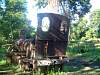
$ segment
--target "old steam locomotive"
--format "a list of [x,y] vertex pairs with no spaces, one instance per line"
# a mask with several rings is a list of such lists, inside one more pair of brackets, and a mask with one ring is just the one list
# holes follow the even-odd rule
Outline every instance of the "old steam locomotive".
[[[26,69],[25,65],[29,67],[29,65],[33,66],[30,68],[35,69],[38,67],[43,66],[49,66],[53,65],[62,64],[66,62],[67,61],[66,56],[66,49],[68,41],[69,25],[70,25],[69,22],[70,24],[69,20],[70,21],[68,17],[62,15],[51,13],[38,13],[37,15],[38,21],[38,23],[36,35],[33,46],[31,49],[32,50],[27,50],[25,46],[24,50],[14,51],[9,52],[9,56],[8,56],[12,61],[16,62],[22,66],[20,67]],[[27,54],[31,55],[31,58],[30,56],[29,58]],[[29,52],[30,51],[32,52]]]

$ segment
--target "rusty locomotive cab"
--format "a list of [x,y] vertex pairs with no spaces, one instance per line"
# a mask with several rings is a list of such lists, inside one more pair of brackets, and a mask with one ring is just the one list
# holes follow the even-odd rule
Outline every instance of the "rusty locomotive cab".
[[37,29],[36,40],[37,52],[41,58],[49,58],[53,61],[57,63],[55,64],[60,63],[59,60],[61,60],[65,58],[66,58],[66,51],[68,40],[69,24],[70,23],[68,18],[64,16],[58,14],[48,13],[40,13],[37,15],[38,19],[38,25]]
[[69,25],[68,27],[69,23],[69,19],[66,17],[61,15],[50,13],[41,13],[39,14],[38,15],[38,25],[37,29],[36,42],[38,53],[42,55],[43,56],[65,56],[67,44],[68,42],[68,37]]

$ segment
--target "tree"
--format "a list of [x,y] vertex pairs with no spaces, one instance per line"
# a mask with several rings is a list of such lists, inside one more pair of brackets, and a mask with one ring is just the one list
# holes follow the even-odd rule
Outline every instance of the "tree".
[[90,22],[91,20],[90,26],[94,31],[94,35],[95,33],[97,37],[100,38],[100,9],[98,9],[94,11],[91,13],[91,18]]
[[0,19],[2,19],[5,9],[5,5],[4,0],[0,0]]
[[[89,12],[89,9],[91,8],[90,0],[49,0],[47,1],[47,0],[36,0],[37,1],[37,5],[40,9],[41,7],[46,7],[48,3],[49,4],[49,3],[53,3],[51,4],[53,6],[53,5],[56,5],[56,3],[58,3],[59,7],[62,7],[62,9],[64,8],[66,13],[67,12],[70,11],[71,12],[71,15],[78,14],[79,15],[79,17],[81,17],[86,14],[86,13]],[[63,6],[63,7],[62,7]]]
[[[87,21],[83,19],[80,19],[79,22],[71,26],[71,37],[75,39],[79,39],[86,40],[96,38],[100,38],[100,9],[98,9],[96,10],[92,12],[91,11],[90,20],[90,24],[89,22],[87,26]],[[84,17],[83,16],[83,18],[84,18]]]
[[24,0],[5,0],[5,5],[6,9],[3,11],[3,9],[1,9],[3,12],[0,12],[0,14],[3,14],[1,19],[0,22],[0,34],[4,35],[3,36],[3,38],[4,36],[7,41],[10,37],[10,39],[14,39],[18,38],[18,34],[21,29],[29,27],[28,26],[29,22],[27,18],[26,17],[26,12],[25,14],[26,10],[26,1]]
[[80,40],[87,35],[85,34],[88,30],[87,24],[87,20],[85,19],[83,18],[85,17],[81,18],[80,18],[78,22],[73,24],[72,26],[71,24],[71,30],[70,34],[72,34],[70,36],[72,40]]
[[91,7],[90,0],[69,0],[69,8],[73,15],[74,14],[78,14],[80,18],[81,17],[84,15],[88,12],[89,12],[89,10]]

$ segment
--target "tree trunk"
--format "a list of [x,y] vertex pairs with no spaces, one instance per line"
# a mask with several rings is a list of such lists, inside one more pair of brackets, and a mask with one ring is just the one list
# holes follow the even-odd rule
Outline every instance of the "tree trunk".
[[57,13],[59,9],[59,0],[48,0],[48,5],[46,6],[50,9],[48,10],[52,10],[52,12],[56,12]]

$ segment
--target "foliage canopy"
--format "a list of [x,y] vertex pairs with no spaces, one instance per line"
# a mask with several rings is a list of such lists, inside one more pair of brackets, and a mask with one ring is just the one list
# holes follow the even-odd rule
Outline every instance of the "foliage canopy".
[[[81,17],[87,13],[88,13],[90,8],[91,8],[90,0],[58,0],[60,4],[61,2],[62,4],[65,8],[66,9],[68,9],[71,13],[71,15],[78,14],[79,16],[80,17]],[[48,0],[36,0],[37,2],[37,4],[36,4],[39,8],[46,7],[48,3]],[[53,0],[49,0],[51,1]],[[67,6],[67,7],[66,8],[66,6]]]

